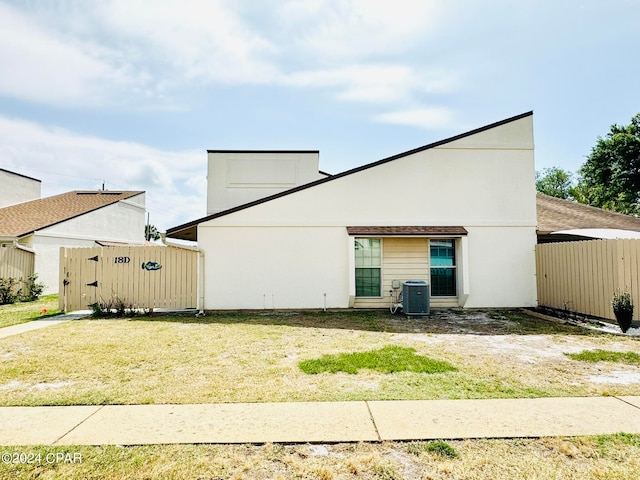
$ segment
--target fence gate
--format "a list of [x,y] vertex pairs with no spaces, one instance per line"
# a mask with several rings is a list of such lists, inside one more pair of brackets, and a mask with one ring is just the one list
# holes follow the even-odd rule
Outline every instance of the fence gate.
[[97,302],[105,304],[121,301],[128,308],[154,309],[159,308],[197,308],[197,284],[198,252],[187,248],[156,246],[118,246],[116,247],[62,248],[60,254],[60,309],[64,311],[87,310]]

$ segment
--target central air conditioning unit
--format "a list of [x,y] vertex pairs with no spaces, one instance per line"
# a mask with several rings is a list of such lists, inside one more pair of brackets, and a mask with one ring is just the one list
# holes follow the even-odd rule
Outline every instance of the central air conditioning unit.
[[430,295],[429,286],[425,281],[412,280],[403,282],[402,296],[403,314],[410,316],[422,316],[429,315],[430,311]]

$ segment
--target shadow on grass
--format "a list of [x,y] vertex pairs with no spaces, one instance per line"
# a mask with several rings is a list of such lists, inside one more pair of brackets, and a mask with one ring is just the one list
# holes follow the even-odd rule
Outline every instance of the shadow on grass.
[[430,316],[423,318],[408,318],[403,315],[393,315],[387,310],[298,311],[236,312],[211,312],[202,317],[196,317],[194,313],[151,315],[132,318],[130,321],[153,321],[204,324],[227,324],[272,325],[296,327],[398,333],[446,334],[503,335],[565,334],[570,335],[598,336],[607,334],[569,325],[565,325],[530,316],[520,310],[494,310],[432,309]]

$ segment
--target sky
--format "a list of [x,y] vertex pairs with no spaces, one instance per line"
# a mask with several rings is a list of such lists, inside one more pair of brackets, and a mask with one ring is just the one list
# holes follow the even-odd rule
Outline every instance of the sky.
[[150,222],[162,231],[206,215],[207,149],[272,150],[320,150],[320,170],[337,173],[533,110],[536,170],[554,166],[576,172],[600,136],[604,137],[612,124],[627,124],[640,110],[640,0],[533,0],[525,1],[489,0],[0,0],[0,168],[42,180],[43,197],[73,190],[145,190]]

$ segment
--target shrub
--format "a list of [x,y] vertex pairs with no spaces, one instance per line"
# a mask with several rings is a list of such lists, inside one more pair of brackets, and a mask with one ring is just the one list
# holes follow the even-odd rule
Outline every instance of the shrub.
[[12,277],[6,278],[0,278],[0,305],[9,304],[15,303],[18,298],[20,294],[20,289],[18,288],[19,280]]
[[617,321],[623,333],[625,333],[631,326],[634,307],[631,295],[629,291],[625,289],[626,290],[617,289],[614,293],[612,301],[612,307]]
[[120,318],[131,317],[140,315],[140,311],[132,304],[128,304],[123,300],[117,297],[116,297],[106,301],[103,300],[90,305],[92,312],[92,318]]
[[[4,278],[0,278],[0,305],[16,303],[16,301],[27,302],[37,300],[44,288],[44,284],[37,282],[37,274],[34,273],[28,276],[26,280],[21,278],[17,279],[12,277]],[[24,287],[18,286],[22,283],[24,283]]]
[[37,282],[38,275],[35,273],[28,276],[26,281],[24,281],[26,287],[19,291],[19,300],[22,302],[28,302],[37,300],[42,293],[44,289],[44,284]]

